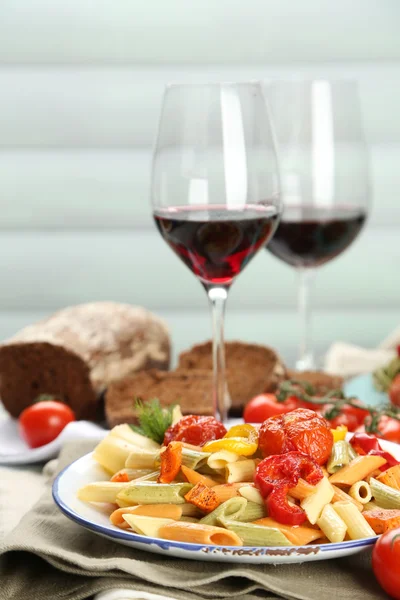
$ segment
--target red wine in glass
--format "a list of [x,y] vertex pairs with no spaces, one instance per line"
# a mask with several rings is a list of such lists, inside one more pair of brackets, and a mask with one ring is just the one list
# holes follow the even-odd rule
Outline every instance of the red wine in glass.
[[155,210],[154,217],[157,227],[163,238],[195,275],[206,285],[229,286],[233,280],[253,257],[257,250],[268,242],[275,230],[279,214],[276,207],[266,204],[245,205],[242,209],[230,209],[226,205],[184,206]]
[[352,243],[359,233],[366,219],[366,212],[362,209],[345,206],[324,207],[311,205],[293,206],[288,205],[284,207],[284,212],[275,234],[267,249],[274,255],[288,264],[297,267],[317,267],[331,260],[340,254]]

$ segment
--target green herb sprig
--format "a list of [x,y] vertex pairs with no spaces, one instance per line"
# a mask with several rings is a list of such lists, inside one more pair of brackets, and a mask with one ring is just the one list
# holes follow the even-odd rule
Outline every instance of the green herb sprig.
[[162,444],[166,430],[171,426],[173,418],[173,412],[174,406],[170,406],[165,408],[161,407],[160,403],[158,399],[152,399],[148,403],[136,398],[134,408],[138,421],[138,425],[131,425],[131,428],[138,433],[147,437],[155,441],[160,444]]

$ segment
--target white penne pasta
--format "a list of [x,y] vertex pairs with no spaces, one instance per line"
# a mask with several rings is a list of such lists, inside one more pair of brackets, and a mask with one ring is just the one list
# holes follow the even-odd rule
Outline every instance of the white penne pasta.
[[125,520],[123,515],[131,514],[156,518],[165,518],[173,520],[179,520],[182,516],[182,505],[166,504],[159,504],[155,505],[139,505],[120,508],[114,511],[110,516],[110,520],[112,524],[123,529],[129,528],[129,523]]
[[150,475],[153,471],[149,469],[127,469],[125,468],[115,473],[111,480],[112,481],[118,481],[122,482],[126,481],[132,481],[142,477]]
[[300,504],[305,512],[310,523],[315,524],[320,516],[325,505],[330,503],[334,495],[334,491],[329,481],[325,476],[317,483],[315,493],[304,498]]
[[174,406],[172,410],[172,417],[171,426],[175,425],[177,423],[181,420],[183,416],[181,410],[181,408],[179,404],[178,404]]
[[239,458],[238,454],[225,450],[224,450],[214,452],[208,457],[207,462],[208,466],[212,469],[220,470],[221,469],[225,469],[226,465],[230,463],[237,462]]
[[364,481],[360,481],[353,484],[350,488],[348,493],[352,498],[356,500],[362,504],[367,504],[371,500],[372,496],[370,485]]
[[110,432],[109,435],[115,437],[122,439],[131,444],[139,448],[151,450],[156,450],[160,448],[160,445],[156,442],[136,432],[127,424],[116,425]]
[[107,471],[112,475],[121,470],[126,466],[125,463],[129,455],[133,452],[141,452],[140,448],[137,447],[116,436],[107,435],[95,448],[93,454],[93,459],[97,462]]
[[254,459],[246,459],[236,461],[238,462],[228,463],[225,468],[226,478],[227,483],[231,483],[252,481],[254,477],[256,467],[256,463]]
[[244,485],[240,487],[239,486],[238,491],[241,496],[245,498],[249,501],[262,505],[264,505],[264,500],[259,491],[257,488],[251,485]]
[[234,546],[242,546],[243,543],[240,537],[234,532],[221,527],[210,526],[205,524],[186,522],[178,521],[180,522],[173,522],[159,528],[159,536],[164,539],[193,543],[209,545]]
[[331,504],[326,504],[323,509],[320,517],[318,518],[317,523],[320,528],[329,541],[334,543],[338,543],[344,540],[347,530],[347,526]]
[[160,528],[176,521],[166,518],[162,518],[143,516],[132,514],[123,514],[123,517],[130,527],[137,533],[141,535],[145,535],[151,537],[160,537],[159,532]]
[[119,493],[127,489],[132,484],[129,482],[108,482],[94,482],[83,487],[78,490],[77,495],[79,499],[86,502],[105,503],[116,503],[117,497]]
[[152,469],[159,465],[160,455],[160,450],[153,450],[137,448],[131,452],[127,455],[125,462],[125,468],[141,469],[145,468]]
[[376,535],[374,531],[362,515],[357,509],[354,504],[346,502],[337,502],[332,505],[334,509],[347,526],[347,534],[352,539],[359,539],[373,537]]

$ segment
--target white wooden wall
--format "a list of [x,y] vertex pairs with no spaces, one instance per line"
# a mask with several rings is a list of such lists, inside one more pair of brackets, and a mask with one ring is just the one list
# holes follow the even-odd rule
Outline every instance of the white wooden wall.
[[[18,328],[64,305],[108,298],[143,305],[165,317],[170,324],[176,352],[210,335],[207,301],[199,283],[162,242],[152,223],[149,204],[149,166],[163,88],[168,81],[272,79],[297,73],[309,76],[352,76],[360,81],[363,117],[370,151],[374,207],[363,236],[341,257],[320,270],[315,293],[315,339],[320,353],[337,338],[372,346],[400,321],[400,0],[212,0],[0,0],[0,339],[8,336]],[[273,344],[290,361],[295,355],[297,330],[295,273],[269,255],[261,253],[234,284],[228,303],[226,337]]]

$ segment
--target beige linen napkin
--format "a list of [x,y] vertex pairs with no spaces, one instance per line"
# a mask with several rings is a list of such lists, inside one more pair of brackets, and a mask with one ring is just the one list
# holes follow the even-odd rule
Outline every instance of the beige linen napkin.
[[[180,600],[226,599],[249,600],[274,600],[281,598],[288,600],[319,600],[324,597],[333,600],[374,600],[388,598],[378,586],[371,572],[370,553],[364,552],[356,556],[342,559],[290,565],[250,565],[177,559],[128,548],[105,539],[85,530],[62,515],[53,503],[50,484],[36,505],[25,515],[17,526],[5,539],[0,552],[0,600],[86,600],[98,593],[118,588],[170,596]],[[66,446],[60,456],[59,469],[90,449],[89,441]],[[21,494],[29,493],[21,481]]]
[[333,375],[338,375],[347,378],[371,372],[378,368],[383,367],[389,363],[397,354],[396,348],[400,345],[400,327],[398,327],[381,342],[377,348],[372,349],[368,349],[352,344],[339,341],[331,345],[326,354],[324,364],[324,371]]

